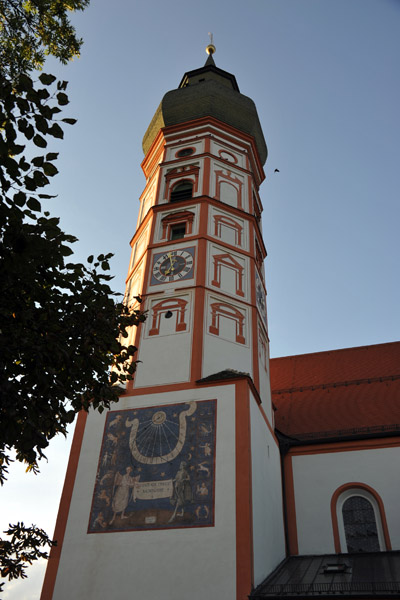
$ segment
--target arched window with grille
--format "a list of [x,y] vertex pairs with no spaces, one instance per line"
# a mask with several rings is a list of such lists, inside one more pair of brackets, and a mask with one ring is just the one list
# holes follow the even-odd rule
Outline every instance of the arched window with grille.
[[331,499],[331,509],[334,543],[336,553],[342,553],[377,552],[391,550],[391,545],[383,501],[377,491],[366,484],[357,482],[345,484],[337,489]]

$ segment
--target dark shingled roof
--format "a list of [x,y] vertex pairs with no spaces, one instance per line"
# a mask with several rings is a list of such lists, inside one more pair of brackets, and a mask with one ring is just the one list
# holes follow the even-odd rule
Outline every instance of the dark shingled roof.
[[272,359],[270,365],[272,399],[276,408],[275,417],[275,425],[277,430],[286,436],[300,440],[343,438],[376,435],[400,434],[400,342]]
[[254,591],[248,596],[251,600],[291,598],[326,598],[339,597],[344,599],[356,597],[364,599],[369,598],[377,598],[400,597],[400,551],[354,554],[340,554],[301,556],[292,556],[284,560],[272,574]]
[[254,137],[261,163],[265,163],[267,156],[267,148],[254,102],[249,98],[240,93],[235,76],[215,66],[214,59],[209,55],[204,67],[187,72],[182,79],[178,89],[167,92],[163,98],[144,136],[142,146],[146,155],[161,128],[208,116],[213,117]]
[[202,383],[222,380],[227,379],[246,377],[250,377],[249,373],[237,371],[233,369],[227,369],[210,375],[197,381],[197,383]]

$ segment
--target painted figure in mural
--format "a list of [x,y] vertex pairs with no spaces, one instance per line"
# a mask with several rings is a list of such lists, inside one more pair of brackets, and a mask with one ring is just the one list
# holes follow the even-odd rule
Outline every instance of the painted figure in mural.
[[[176,516],[184,516],[184,508],[186,504],[192,502],[193,496],[190,480],[190,476],[187,469],[187,464],[185,461],[181,461],[180,466],[173,481],[173,493],[171,501],[175,505],[175,509],[171,517],[168,522],[172,522]],[[180,512],[178,513],[179,508]]]
[[107,526],[107,524],[104,518],[103,512],[99,512],[99,513],[95,520],[94,521],[93,526],[94,528],[99,527],[106,528]]
[[98,496],[97,495],[98,500],[104,501],[108,507],[110,504],[110,499],[108,495],[107,494],[105,489],[103,489]]
[[210,469],[208,465],[207,466],[207,462],[203,461],[203,462],[198,463],[197,467],[197,471],[201,474],[203,472],[205,473],[207,477],[210,476]]
[[198,495],[203,496],[208,495],[208,489],[205,483],[206,482],[202,482],[200,486],[198,483],[196,490]]
[[111,525],[115,520],[117,513],[121,513],[121,519],[126,519],[125,510],[127,508],[129,501],[131,489],[134,487],[135,483],[139,481],[140,477],[141,476],[131,477],[132,470],[132,466],[127,466],[124,476],[117,472],[114,481],[112,506],[113,512],[113,516],[109,524]]
[[210,443],[208,442],[198,446],[203,449],[205,457],[211,456],[212,452]]

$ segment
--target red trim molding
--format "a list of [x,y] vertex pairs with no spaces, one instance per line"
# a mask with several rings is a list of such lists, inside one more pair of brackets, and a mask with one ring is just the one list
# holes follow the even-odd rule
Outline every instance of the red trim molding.
[[250,412],[249,388],[246,380],[242,380],[236,383],[235,411],[236,453],[236,568],[237,600],[246,600],[253,587],[254,581],[253,565],[252,498],[251,453]]
[[54,538],[57,542],[57,546],[53,546],[51,550],[47,567],[41,596],[41,600],[51,600],[53,594],[63,543],[69,511],[81,449],[86,422],[88,413],[82,410],[78,415],[73,439],[71,447],[69,460],[55,528]]

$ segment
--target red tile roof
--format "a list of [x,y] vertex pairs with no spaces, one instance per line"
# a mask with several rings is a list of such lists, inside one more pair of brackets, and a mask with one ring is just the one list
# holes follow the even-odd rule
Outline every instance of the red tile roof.
[[275,417],[276,428],[286,435],[297,438],[315,437],[319,438],[355,435],[366,432],[369,427],[369,433],[380,431],[400,430],[400,342],[384,344],[272,359],[270,363],[272,398],[276,408]]

